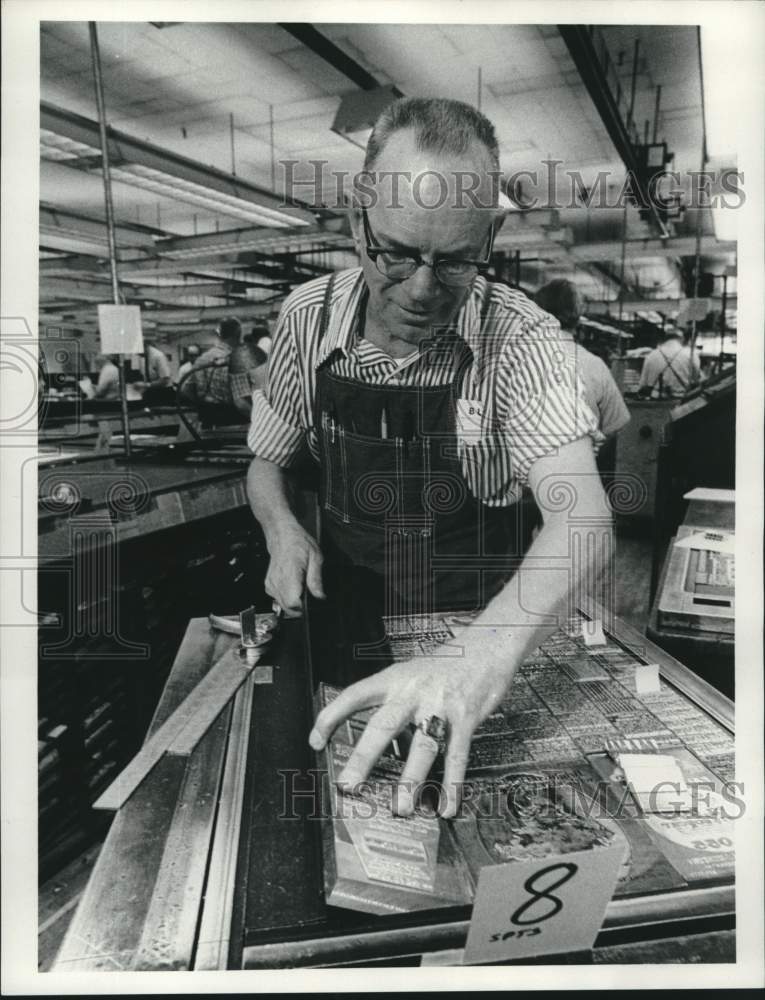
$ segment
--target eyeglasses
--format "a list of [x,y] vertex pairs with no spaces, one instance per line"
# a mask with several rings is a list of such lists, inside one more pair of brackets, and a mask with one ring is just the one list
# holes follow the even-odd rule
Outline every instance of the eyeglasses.
[[409,278],[423,265],[432,268],[438,281],[447,286],[456,287],[467,287],[479,273],[489,267],[495,232],[493,223],[489,235],[488,249],[485,260],[456,259],[445,256],[438,256],[431,262],[425,261],[420,254],[405,254],[375,245],[375,239],[368,220],[366,208],[361,207],[367,255],[375,264],[380,273],[394,281],[403,281]]

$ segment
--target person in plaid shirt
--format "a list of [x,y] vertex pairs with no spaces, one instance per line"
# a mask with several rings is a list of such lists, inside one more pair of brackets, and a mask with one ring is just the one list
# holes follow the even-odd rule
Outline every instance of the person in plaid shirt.
[[192,367],[192,371],[181,390],[183,397],[198,404],[233,404],[233,398],[229,377],[229,360],[232,352],[241,342],[241,323],[234,317],[227,317],[221,321],[216,332],[219,341],[201,354]]

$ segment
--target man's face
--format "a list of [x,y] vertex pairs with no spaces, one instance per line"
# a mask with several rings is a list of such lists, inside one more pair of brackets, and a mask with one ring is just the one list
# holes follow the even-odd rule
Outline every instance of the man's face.
[[[484,260],[486,255],[491,224],[495,216],[491,210],[472,205],[469,196],[458,193],[473,187],[475,175],[481,179],[473,197],[481,205],[491,205],[491,183],[486,174],[490,167],[488,156],[480,146],[460,157],[423,153],[416,149],[412,131],[394,132],[373,168],[379,178],[385,171],[411,173],[411,180],[399,175],[396,195],[396,177],[378,179],[376,203],[367,209],[367,218],[373,237],[373,245],[385,247],[400,253],[419,253],[428,263],[443,254],[456,259]],[[390,337],[416,346],[452,321],[469,292],[469,287],[446,286],[437,279],[432,268],[421,266],[407,280],[395,281],[379,272],[376,265],[367,255],[362,221],[359,213],[354,219],[353,230],[359,246],[363,271],[369,291],[368,319],[381,326]]]

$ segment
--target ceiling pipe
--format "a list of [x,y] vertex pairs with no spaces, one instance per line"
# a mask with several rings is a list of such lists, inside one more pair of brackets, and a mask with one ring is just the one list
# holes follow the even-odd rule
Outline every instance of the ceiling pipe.
[[640,180],[638,160],[626,126],[622,119],[618,106],[610,90],[606,76],[601,67],[600,61],[587,26],[581,25],[558,25],[558,29],[570,53],[585,86],[598,111],[610,137],[631,178],[631,183],[640,202],[648,206],[656,226],[662,237],[667,239],[670,235],[655,206]]

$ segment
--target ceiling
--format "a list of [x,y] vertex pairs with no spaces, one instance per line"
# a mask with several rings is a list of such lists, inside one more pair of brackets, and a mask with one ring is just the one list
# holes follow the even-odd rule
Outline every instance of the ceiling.
[[[382,85],[391,84],[405,95],[446,96],[478,104],[496,126],[504,174],[542,169],[543,161],[558,160],[560,172],[577,171],[586,188],[605,170],[620,188],[626,169],[556,25],[320,24],[327,47],[318,52],[276,23],[98,23],[107,124],[123,137],[124,162],[116,158],[113,188],[120,276],[126,301],[142,304],[144,322],[172,338],[231,311],[244,316],[272,313],[289,288],[327,270],[354,264],[343,213],[289,209],[291,217],[274,212],[285,194],[283,160],[299,161],[297,177],[311,159],[328,162],[321,198],[336,206],[332,172],[361,169],[363,149],[330,130],[342,96],[359,88],[330,58],[334,48]],[[88,29],[85,22],[43,22],[41,29],[41,97],[44,105],[41,171],[41,321],[95,325],[95,302],[111,301],[103,186],[96,137],[85,143],[76,116],[98,122]],[[510,213],[496,249],[521,256],[521,283],[531,287],[559,274],[571,275],[599,308],[622,296],[622,304],[660,297],[664,303],[687,295],[681,258],[694,254],[699,236],[705,269],[720,272],[734,260],[733,246],[716,241],[710,213],[686,212],[664,242],[633,208],[623,209],[569,207]],[[676,171],[700,168],[703,124],[697,33],[694,26],[608,26],[597,41],[609,51],[612,82],[631,92],[635,38],[639,39],[633,116],[641,134],[646,119],[653,125],[657,85],[662,86],[657,136],[674,152]],[[62,112],[69,138],[45,126]],[[136,167],[125,149],[134,143],[143,166]],[[307,188],[286,192],[313,202]],[[173,177],[155,172],[164,158]],[[629,240],[622,261],[622,237]]]

